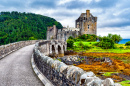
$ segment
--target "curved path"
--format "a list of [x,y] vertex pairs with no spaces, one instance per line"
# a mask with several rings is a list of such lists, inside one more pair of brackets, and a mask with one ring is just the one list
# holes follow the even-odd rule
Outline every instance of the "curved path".
[[0,60],[0,86],[43,86],[42,82],[39,80],[33,71],[31,65],[31,57],[33,50],[34,45],[30,45],[28,46],[27,46],[18,50],[19,51],[14,52],[11,54],[7,56]]

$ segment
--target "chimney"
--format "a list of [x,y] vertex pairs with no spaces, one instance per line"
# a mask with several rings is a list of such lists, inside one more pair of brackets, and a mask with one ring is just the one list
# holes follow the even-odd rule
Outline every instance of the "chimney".
[[56,38],[56,34],[57,32],[56,25],[53,25],[53,30],[54,30],[53,34],[55,36],[53,36],[55,40]]
[[95,17],[95,23],[97,21],[97,17]]
[[86,10],[87,19],[88,18],[90,17],[90,10]]

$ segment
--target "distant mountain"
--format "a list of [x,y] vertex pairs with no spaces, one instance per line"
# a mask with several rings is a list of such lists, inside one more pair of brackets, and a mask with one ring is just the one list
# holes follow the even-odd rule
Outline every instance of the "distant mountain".
[[46,16],[30,13],[22,13],[15,11],[11,12],[1,12],[0,15],[0,45],[14,42],[18,41],[27,40],[42,39],[46,39],[46,35],[47,27],[50,26],[56,25],[57,28],[60,29],[63,27],[61,24],[54,19]]

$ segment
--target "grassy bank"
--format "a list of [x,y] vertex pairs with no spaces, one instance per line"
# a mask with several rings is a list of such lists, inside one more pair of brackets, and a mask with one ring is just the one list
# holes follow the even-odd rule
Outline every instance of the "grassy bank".
[[95,44],[98,42],[82,42],[83,44],[89,46],[90,48],[86,50],[82,48],[83,47],[78,44],[81,42],[74,42],[74,47],[72,48],[68,48],[68,50],[73,50],[77,52],[85,51],[86,52],[100,52],[107,53],[105,52],[110,53],[130,53],[130,47],[129,46],[125,46],[125,44],[115,44],[115,49],[102,49],[101,47],[97,47]]

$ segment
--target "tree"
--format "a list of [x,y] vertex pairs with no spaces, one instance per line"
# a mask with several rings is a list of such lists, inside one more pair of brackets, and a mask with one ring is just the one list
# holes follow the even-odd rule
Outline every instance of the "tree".
[[108,36],[107,37],[111,39],[112,39],[113,34],[112,36],[112,34],[108,34]]
[[68,39],[74,39],[71,35]]
[[110,49],[114,48],[114,41],[111,39],[105,36],[101,38],[103,39],[99,42],[98,42],[97,46],[98,46],[104,49]]
[[84,35],[79,36],[80,39],[84,40],[88,39],[87,38],[86,34],[82,34]]
[[112,39],[115,43],[119,43],[120,40],[121,42],[122,38],[120,35],[114,34],[116,35],[112,35]]
[[[54,19],[49,17],[36,14],[30,13],[22,13],[15,11],[11,12],[1,12],[0,19],[0,45],[3,44],[12,43],[12,42],[28,40],[39,39],[46,39],[46,35],[47,27],[49,26],[53,26],[55,24],[58,29],[61,29],[63,26],[58,22]],[[3,34],[4,32],[4,36]]]
[[68,39],[67,42],[67,47],[72,48],[73,48],[74,41],[72,39]]
[[126,46],[130,46],[130,41],[129,41],[125,43]]

